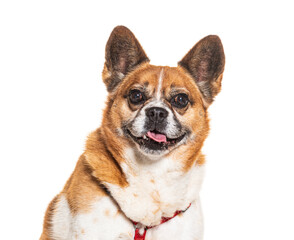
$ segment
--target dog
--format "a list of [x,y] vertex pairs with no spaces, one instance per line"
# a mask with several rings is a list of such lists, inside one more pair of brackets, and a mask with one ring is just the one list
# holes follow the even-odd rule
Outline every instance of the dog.
[[61,192],[50,203],[45,215],[41,240],[144,240],[180,240],[199,240],[203,238],[203,225],[199,194],[204,172],[205,158],[200,151],[209,131],[209,122],[207,110],[220,90],[225,62],[223,46],[218,36],[210,35],[199,41],[183,58],[176,67],[150,65],[148,57],[132,32],[124,26],[117,26],[112,32],[107,43],[105,53],[105,61],[102,77],[109,93],[100,128],[90,134],[86,142],[85,150],[79,159],[74,171]]

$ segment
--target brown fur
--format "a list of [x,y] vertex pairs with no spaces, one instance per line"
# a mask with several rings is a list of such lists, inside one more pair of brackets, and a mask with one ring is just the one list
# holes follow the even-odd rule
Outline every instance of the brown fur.
[[[106,48],[106,61],[103,72],[103,79],[109,92],[107,103],[104,113],[101,127],[90,134],[87,140],[85,151],[80,158],[72,175],[61,193],[66,195],[72,214],[90,211],[90,204],[96,199],[110,195],[101,183],[108,182],[125,188],[128,184],[120,165],[124,160],[124,150],[128,147],[136,147],[132,140],[119,131],[129,120],[131,115],[139,108],[130,103],[127,96],[131,88],[140,88],[148,98],[154,96],[158,86],[158,81],[161,70],[163,69],[162,93],[165,103],[169,105],[169,101],[175,92],[185,92],[189,97],[191,103],[183,109],[173,109],[183,125],[189,127],[189,131],[198,136],[193,139],[189,139],[187,143],[169,153],[175,160],[182,162],[182,172],[188,171],[192,166],[204,164],[205,159],[201,152],[201,148],[209,132],[209,122],[207,114],[207,106],[212,102],[215,95],[219,92],[221,87],[222,73],[224,69],[224,57],[222,45],[218,37],[214,36],[209,36],[198,42],[180,62],[178,67],[165,67],[149,65],[149,60],[140,44],[135,37],[127,28],[121,26],[114,29],[108,41]],[[50,240],[51,219],[58,201],[58,196],[51,201],[45,215],[43,233],[40,240]],[[159,192],[154,192],[153,199],[157,201]],[[119,210],[117,214],[123,214]],[[106,209],[105,214],[109,214]]]
[[43,226],[43,232],[40,238],[40,240],[50,240],[50,230],[52,226],[51,222],[52,218],[52,216],[54,213],[55,208],[56,204],[58,201],[58,196],[57,196],[53,198],[53,199],[50,203],[46,211]]

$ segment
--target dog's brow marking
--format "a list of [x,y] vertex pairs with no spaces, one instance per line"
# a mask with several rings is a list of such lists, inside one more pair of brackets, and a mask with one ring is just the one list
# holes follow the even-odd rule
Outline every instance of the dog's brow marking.
[[164,70],[162,67],[159,78],[158,83],[156,94],[156,99],[159,100],[160,98],[162,85],[163,77],[163,70]]

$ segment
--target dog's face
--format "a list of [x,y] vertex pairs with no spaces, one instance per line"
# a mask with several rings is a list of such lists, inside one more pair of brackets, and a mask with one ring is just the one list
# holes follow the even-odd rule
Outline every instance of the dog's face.
[[185,57],[179,63],[179,67],[165,67],[149,65],[149,60],[139,43],[132,33],[126,27],[118,27],[113,30],[106,47],[106,61],[103,73],[103,79],[109,91],[109,99],[107,108],[105,112],[103,124],[108,126],[117,138],[121,139],[121,145],[135,146],[139,151],[148,156],[161,156],[167,154],[183,146],[193,145],[197,142],[202,144],[208,132],[208,122],[206,110],[215,95],[220,91],[222,74],[224,67],[224,55],[222,45],[218,37],[214,36],[208,36],[195,45]]
[[130,138],[143,153],[160,155],[165,154],[177,147],[187,142],[187,140],[193,138],[198,129],[205,123],[204,110],[200,93],[193,81],[182,71],[176,68],[163,67],[153,66],[148,64],[136,70],[128,76],[125,83],[120,86],[114,101],[120,105],[118,109],[121,123],[121,128],[125,136]]

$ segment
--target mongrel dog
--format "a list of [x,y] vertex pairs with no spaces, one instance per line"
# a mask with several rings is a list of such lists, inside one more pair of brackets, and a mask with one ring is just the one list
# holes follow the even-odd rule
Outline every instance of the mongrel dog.
[[157,240],[197,240],[202,239],[203,226],[200,206],[199,193],[202,180],[205,160],[201,152],[201,148],[209,130],[207,110],[216,94],[220,91],[225,59],[222,43],[217,36],[208,36],[198,42],[178,64],[178,67],[154,66],[149,64],[149,60],[141,46],[130,30],[122,26],[118,26],[113,31],[107,43],[103,79],[109,93],[107,104],[104,111],[102,125],[88,137],[85,150],[81,156],[72,175],[67,182],[62,192],[55,197],[49,205],[45,216],[43,232],[40,239],[67,240],[71,239],[86,240],[131,240],[136,239]]

